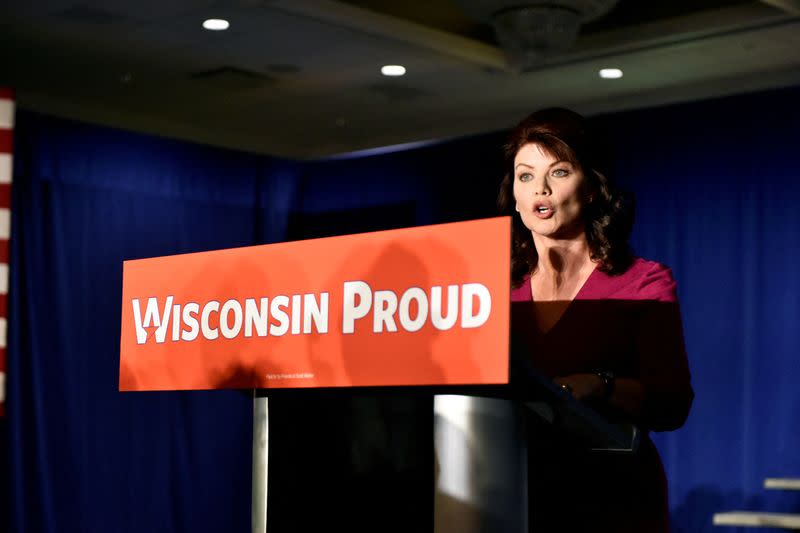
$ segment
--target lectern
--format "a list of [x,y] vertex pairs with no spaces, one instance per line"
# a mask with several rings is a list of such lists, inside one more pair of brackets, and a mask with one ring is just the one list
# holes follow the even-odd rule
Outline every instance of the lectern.
[[[399,388],[397,394],[420,395],[434,395],[434,429],[436,472],[433,532],[438,533],[459,533],[500,531],[527,533],[527,455],[524,419],[530,414],[559,427],[587,447],[617,453],[631,453],[638,447],[639,433],[635,426],[611,423],[585,405],[575,400],[545,377],[531,370],[517,377],[514,386]],[[252,521],[254,533],[266,531],[268,507],[267,503],[269,426],[269,391],[257,390],[254,399]],[[360,393],[357,389],[338,391],[342,395]]]
[[510,217],[131,261],[124,263],[119,388],[123,391],[233,389],[254,390],[252,531],[267,530],[267,493],[281,488],[269,485],[269,395],[294,388],[296,395],[314,388],[345,395],[353,391],[394,389],[402,393],[435,395],[435,440],[437,464],[436,533],[448,533],[460,519],[460,531],[525,531],[525,452],[520,424],[522,410],[532,410],[550,423],[560,425],[592,446],[624,450],[636,447],[636,428],[612,426],[509,354],[510,275]]

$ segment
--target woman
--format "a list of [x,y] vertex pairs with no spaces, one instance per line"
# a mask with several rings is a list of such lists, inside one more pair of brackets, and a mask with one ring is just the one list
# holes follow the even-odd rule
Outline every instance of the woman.
[[507,171],[499,196],[500,209],[513,216],[512,277],[512,334],[532,365],[578,399],[589,403],[611,420],[634,422],[645,434],[636,454],[593,452],[534,417],[529,417],[529,522],[531,531],[611,531],[668,532],[666,482],[658,453],[646,433],[676,429],[685,422],[693,397],[674,282],[668,267],[633,256],[628,245],[633,213],[597,167],[597,145],[590,139],[585,119],[572,111],[556,108],[535,112],[518,125],[505,148]]

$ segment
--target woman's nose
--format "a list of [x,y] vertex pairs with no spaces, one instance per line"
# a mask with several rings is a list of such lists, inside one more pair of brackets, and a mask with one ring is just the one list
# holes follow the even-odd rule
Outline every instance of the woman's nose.
[[549,195],[550,191],[549,185],[547,182],[546,176],[543,175],[539,176],[535,176],[533,180],[533,191],[535,195]]

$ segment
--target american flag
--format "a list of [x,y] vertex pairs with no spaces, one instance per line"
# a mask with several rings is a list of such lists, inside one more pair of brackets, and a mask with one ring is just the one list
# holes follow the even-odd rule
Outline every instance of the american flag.
[[7,300],[9,281],[9,248],[12,169],[12,142],[14,111],[15,104],[13,91],[9,89],[0,87],[0,417],[5,415],[6,344],[7,334]]

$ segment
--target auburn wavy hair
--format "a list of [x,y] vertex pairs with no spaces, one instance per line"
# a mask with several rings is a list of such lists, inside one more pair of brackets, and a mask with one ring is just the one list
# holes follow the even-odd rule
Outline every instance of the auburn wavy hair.
[[633,260],[629,241],[634,219],[634,200],[632,194],[616,189],[606,175],[599,170],[601,163],[606,157],[602,147],[591,135],[586,119],[576,112],[562,108],[549,108],[532,113],[513,129],[507,143],[503,146],[505,173],[498,196],[498,206],[502,214],[512,216],[512,241],[511,276],[513,286],[520,286],[524,277],[535,270],[538,259],[531,232],[523,223],[519,214],[515,210],[516,203],[513,192],[514,180],[514,159],[521,147],[532,143],[538,145],[544,152],[558,160],[567,161],[583,172],[585,181],[582,217],[592,260],[597,261],[599,269],[612,275],[624,272]]

